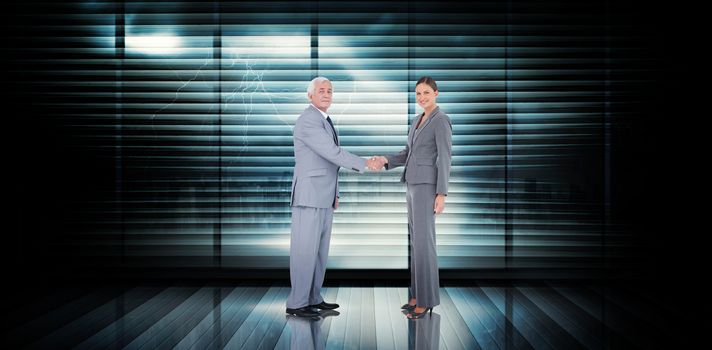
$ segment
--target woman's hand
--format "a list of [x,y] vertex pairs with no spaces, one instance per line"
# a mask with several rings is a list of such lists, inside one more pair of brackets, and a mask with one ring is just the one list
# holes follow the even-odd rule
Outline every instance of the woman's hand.
[[434,212],[435,214],[439,214],[443,212],[445,205],[445,198],[446,196],[442,194],[437,194],[435,199],[434,208]]

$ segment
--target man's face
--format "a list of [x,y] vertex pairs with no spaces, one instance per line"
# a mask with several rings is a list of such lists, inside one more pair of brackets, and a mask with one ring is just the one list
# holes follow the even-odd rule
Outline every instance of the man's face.
[[317,83],[315,86],[315,90],[313,95],[308,95],[309,98],[314,106],[323,111],[326,112],[331,105],[333,93],[332,88],[332,84],[326,80],[325,82]]

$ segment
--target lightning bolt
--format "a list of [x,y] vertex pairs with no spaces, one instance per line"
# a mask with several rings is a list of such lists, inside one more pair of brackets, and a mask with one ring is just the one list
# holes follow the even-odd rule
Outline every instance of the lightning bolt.
[[[233,54],[232,61],[229,67],[233,67],[237,64],[244,63],[245,72],[242,77],[238,86],[228,93],[222,106],[222,112],[225,112],[232,104],[239,97],[245,107],[245,115],[243,132],[242,137],[242,146],[240,149],[240,153],[244,152],[249,145],[248,134],[249,123],[253,110],[253,99],[256,94],[261,93],[267,97],[276,116],[284,125],[292,126],[282,116],[276,105],[274,99],[279,98],[285,98],[289,99],[289,97],[284,97],[267,90],[263,80],[264,75],[269,72],[269,63],[265,69],[259,70],[255,70],[255,64],[251,63],[250,57],[241,58],[239,54]],[[292,92],[297,89],[284,89],[283,92]]]
[[[193,77],[183,83],[175,92],[173,100],[158,110],[153,113],[151,117],[151,122],[152,128],[155,132],[154,124],[153,122],[157,114],[170,107],[176,102],[179,96],[180,91],[196,79],[201,73],[203,68],[209,64],[211,57],[207,57],[202,65],[198,69]],[[180,76],[177,71],[169,65],[168,66],[176,77],[180,80]]]
[[[182,89],[189,85],[191,82],[195,81],[205,67],[210,63],[211,57],[206,57],[203,63],[192,77],[186,81],[184,81],[180,87],[176,89],[173,100],[161,108],[157,110],[152,114],[150,118],[151,123],[151,129],[155,138],[156,134],[155,123],[156,116],[160,113],[173,105],[177,100]],[[145,166],[144,165],[144,170],[147,169],[152,162],[154,156],[149,152],[149,156]],[[181,78],[177,71],[169,64],[166,64],[169,68],[178,79],[181,80]]]

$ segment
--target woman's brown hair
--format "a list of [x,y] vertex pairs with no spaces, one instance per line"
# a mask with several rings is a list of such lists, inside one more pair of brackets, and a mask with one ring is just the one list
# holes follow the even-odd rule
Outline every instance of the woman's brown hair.
[[428,76],[423,76],[417,81],[416,86],[416,87],[422,83],[424,83],[430,86],[433,90],[434,91],[438,91],[437,85],[435,81],[432,77]]

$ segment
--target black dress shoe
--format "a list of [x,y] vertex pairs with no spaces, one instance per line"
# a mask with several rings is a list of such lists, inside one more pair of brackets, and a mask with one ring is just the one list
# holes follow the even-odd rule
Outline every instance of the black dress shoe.
[[304,306],[306,307],[298,308],[299,309],[286,308],[286,313],[297,316],[302,317],[319,317],[320,315],[319,313],[308,306]]
[[405,310],[409,312],[416,308],[416,305],[411,305],[408,303],[405,304],[400,307],[402,308],[400,309]]
[[335,303],[327,303],[323,301],[321,303],[313,305],[311,305],[308,307],[315,308],[316,308],[324,310],[331,310],[335,309],[339,307],[339,305]]
[[419,313],[415,311],[415,308],[410,312],[406,316],[410,319],[419,319],[424,317],[429,310],[431,318],[432,316],[432,307],[428,307],[430,308],[425,308],[425,310],[424,311]]
[[321,318],[324,318],[332,316],[339,316],[340,314],[338,311],[334,310],[324,310],[319,312]]

